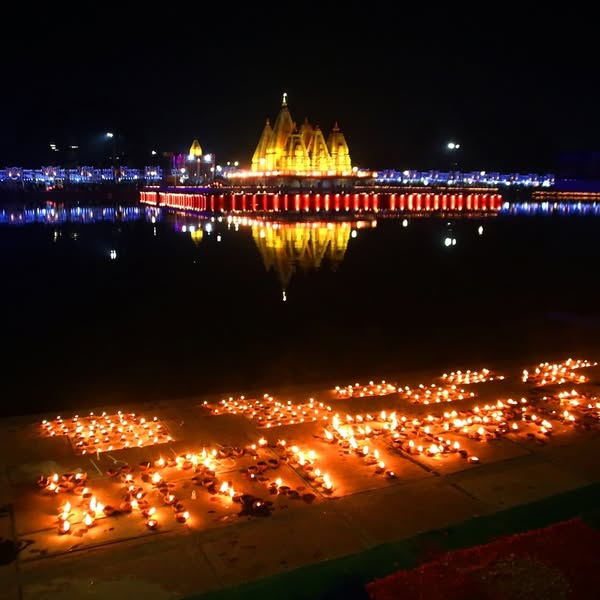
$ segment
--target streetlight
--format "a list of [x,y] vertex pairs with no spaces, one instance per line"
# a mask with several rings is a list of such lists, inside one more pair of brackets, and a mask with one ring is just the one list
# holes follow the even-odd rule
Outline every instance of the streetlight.
[[216,158],[214,153],[210,153],[212,154],[207,154],[203,156],[204,162],[211,164],[211,168],[210,169],[211,175],[210,177],[211,181],[214,181],[215,175],[215,170]]
[[117,178],[116,169],[116,141],[115,136],[113,132],[106,132],[106,138],[112,140],[112,164],[113,182],[116,182]]
[[460,143],[455,142],[451,141],[446,144],[446,148],[449,150],[451,155],[454,154],[455,156],[451,158],[451,162],[450,167],[455,171],[457,170],[458,166],[455,153],[459,150],[461,146]]

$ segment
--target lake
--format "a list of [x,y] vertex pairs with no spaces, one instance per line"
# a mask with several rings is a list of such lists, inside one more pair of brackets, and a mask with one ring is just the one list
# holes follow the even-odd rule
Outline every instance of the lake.
[[77,209],[0,213],[0,267],[3,285],[1,301],[3,351],[1,387],[3,415],[206,394],[269,390],[284,385],[345,383],[400,376],[405,371],[492,367],[501,362],[591,358],[600,346],[600,313],[594,285],[600,253],[600,217],[597,210],[573,207],[547,212],[523,205],[494,216],[457,218],[425,217],[391,218],[367,216],[361,220],[260,222],[239,218],[205,220],[141,207]]

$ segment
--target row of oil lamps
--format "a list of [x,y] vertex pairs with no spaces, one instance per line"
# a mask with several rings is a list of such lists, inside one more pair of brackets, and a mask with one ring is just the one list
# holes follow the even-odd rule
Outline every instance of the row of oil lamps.
[[162,423],[155,417],[149,421],[133,413],[124,413],[120,411],[112,416],[104,412],[99,416],[95,416],[93,412],[83,418],[77,415],[66,421],[59,415],[53,421],[43,420],[41,424],[43,433],[47,436],[52,437],[62,435],[70,437],[77,452],[83,455],[89,452],[98,453],[132,447],[140,447],[173,441]]
[[[375,467],[374,472],[390,479],[396,479],[395,471],[386,470],[386,466],[374,444],[378,437],[386,441],[390,447],[402,453],[435,457],[456,453],[474,463],[480,462],[476,456],[467,454],[458,441],[448,438],[447,434],[459,434],[480,442],[496,439],[504,435],[517,432],[524,426],[531,426],[538,435],[549,438],[553,432],[552,419],[568,424],[575,424],[579,412],[600,423],[600,403],[595,397],[589,398],[573,390],[531,402],[524,398],[503,400],[459,412],[455,410],[420,418],[399,416],[394,412],[382,411],[377,414],[331,415],[322,439],[329,443],[336,443],[361,459],[363,463]],[[202,453],[182,455],[168,459],[160,458],[153,463],[139,463],[143,481],[152,485],[154,489],[162,493],[164,504],[174,508],[177,522],[186,522],[190,516],[181,503],[170,491],[167,481],[160,472],[164,468],[175,468],[181,471],[193,468],[196,475],[192,479],[207,487],[217,482],[215,474],[220,456],[219,451],[203,449]],[[100,504],[86,486],[87,473],[77,473],[59,475],[55,473],[49,477],[41,477],[37,484],[49,493],[71,492],[83,497],[82,522],[86,528],[93,527],[98,514],[108,516],[115,513],[114,508]],[[329,474],[320,468],[318,453],[311,449],[289,446],[285,440],[278,440],[277,447],[301,475],[325,494],[334,492],[334,485]],[[129,466],[107,472],[112,477],[120,476],[127,498],[118,508],[123,512],[140,511],[149,529],[156,529],[158,525],[154,507],[150,507],[145,498],[147,491],[135,481]],[[71,532],[73,515],[72,504],[66,501],[59,512],[59,531],[60,535]],[[216,492],[233,500],[241,495],[235,492],[231,482],[222,482]],[[268,485],[272,493],[285,493],[287,486],[278,478]],[[246,449],[257,458],[257,450],[268,446],[268,441],[263,437]],[[260,470],[260,465],[266,461],[259,461],[256,465],[247,469],[251,481]]]
[[[469,392],[458,386],[506,379],[503,375],[496,374],[486,368],[480,370],[452,371],[441,376],[442,386],[434,383],[429,385],[421,384],[415,387],[394,385],[384,380],[378,383],[370,380],[367,386],[357,383],[341,387],[335,386],[335,396],[340,399],[358,397],[379,396],[395,394],[414,403],[429,405],[475,398],[475,392]],[[332,407],[310,398],[308,402],[294,404],[290,401],[285,402],[274,399],[272,395],[265,393],[262,398],[231,397],[221,400],[219,404],[212,409],[212,414],[216,415],[225,413],[244,415],[256,420],[260,426],[268,428],[320,420],[326,421],[332,411]],[[532,374],[524,369],[522,379],[540,385],[570,381],[582,383],[588,380],[585,376],[579,375],[574,371],[581,368],[595,366],[597,363],[586,360],[577,360],[569,359],[563,363],[541,363]],[[211,407],[206,400],[204,406]]]
[[370,380],[368,387],[357,383],[343,387],[336,386],[335,391],[336,396],[341,399],[388,395],[394,393],[398,394],[400,398],[409,400],[414,403],[430,404],[461,400],[475,397],[475,393],[466,391],[465,389],[457,387],[456,383],[451,383],[440,386],[434,383],[429,385],[421,384],[413,388],[409,386],[397,386],[386,384],[383,380],[381,384],[375,384]]
[[590,380],[584,375],[580,375],[577,370],[583,368],[587,368],[597,366],[598,362],[592,362],[588,360],[577,359],[577,360],[570,358],[561,363],[551,363],[547,362],[541,363],[534,368],[533,372],[524,369],[521,378],[523,382],[533,384],[537,386],[543,386],[553,384],[576,383],[584,383]]
[[[264,394],[262,399],[255,398],[247,399],[243,396],[221,400],[218,406],[212,408],[211,414],[215,415],[226,414],[243,415],[257,421],[257,426],[268,428],[286,425],[291,425],[319,421],[327,421],[332,410],[331,406],[310,398],[308,402],[302,403],[283,402],[275,399],[270,394]],[[434,384],[427,388],[422,384],[416,388],[402,388],[398,389],[399,394],[415,403],[432,404],[466,399],[475,397],[475,393],[460,389],[454,384],[443,387],[439,387]],[[209,402],[205,401],[203,405],[210,408]],[[340,390],[337,395],[344,397]]]
[[[98,518],[112,516],[118,513],[130,513],[137,510],[144,517],[146,528],[153,530],[158,527],[158,521],[156,517],[156,507],[150,506],[146,496],[148,492],[141,483],[136,482],[129,466],[125,466],[118,470],[123,487],[124,497],[117,508],[111,505],[105,505],[98,501],[86,484],[87,478],[87,473],[66,473],[60,476],[56,473],[46,477],[42,475],[37,482],[42,490],[52,494],[63,492],[70,492],[75,496],[81,496],[81,517],[80,522],[88,529],[94,526]],[[175,512],[175,518],[178,522],[185,523],[189,518],[189,512],[185,510],[184,506],[173,494],[169,493],[168,484],[156,471],[152,478],[142,476],[142,482],[151,483],[154,488],[161,493],[164,505],[171,506]],[[63,535],[71,532],[72,525],[78,522],[73,520],[75,516],[72,503],[67,500],[61,508],[58,517],[58,533]],[[115,476],[112,472],[108,476]]]
[[[248,399],[243,395],[237,398],[222,399],[210,412],[214,415],[226,414],[243,415],[257,421],[258,425],[269,428],[276,425],[295,424],[320,420],[326,420],[332,408],[322,402],[318,402],[312,397],[307,402],[299,403],[285,402],[277,400],[271,395],[265,393],[261,399],[255,398]],[[210,404],[206,400],[202,405],[211,408]]]
[[[138,465],[141,476],[142,484],[136,481],[129,465],[108,469],[107,474],[110,478],[119,478],[123,486],[124,498],[117,507],[100,504],[87,486],[87,473],[66,473],[62,475],[55,473],[47,477],[43,475],[38,479],[38,486],[44,491],[53,495],[61,493],[71,492],[74,496],[81,496],[81,518],[76,521],[72,503],[67,500],[61,507],[58,518],[58,533],[62,535],[70,533],[74,524],[81,522],[87,530],[94,526],[98,518],[137,511],[145,518],[146,528],[153,530],[158,529],[159,523],[156,514],[156,507],[151,507],[146,499],[148,490],[144,488],[143,483],[151,485],[153,489],[161,493],[163,504],[174,508],[176,521],[183,523],[187,522],[190,516],[179,499],[170,490],[170,485],[161,472],[164,468],[172,468],[181,471],[194,470],[193,482],[208,488],[218,483],[216,473],[219,458],[223,457],[217,449],[207,451],[205,447],[202,452],[166,458],[160,457],[152,463],[143,462]],[[240,501],[243,494],[235,491],[231,481],[223,481],[214,491],[218,494],[229,498],[233,501]],[[288,489],[280,477],[268,485],[270,493],[287,493]],[[239,452],[240,457],[245,451],[257,457],[259,448],[266,446],[266,440],[262,439]],[[259,472],[263,461],[259,461],[257,466],[249,466],[248,473],[250,480],[258,480],[255,474]],[[324,490],[332,484],[325,475]],[[195,488],[192,492],[192,499],[196,498]]]

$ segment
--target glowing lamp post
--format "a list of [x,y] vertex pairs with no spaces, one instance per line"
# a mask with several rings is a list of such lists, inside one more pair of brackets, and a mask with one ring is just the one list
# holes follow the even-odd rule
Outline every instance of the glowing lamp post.
[[215,167],[216,163],[215,158],[215,153],[210,153],[212,154],[208,154],[204,155],[203,160],[207,163],[211,164],[211,166],[210,170],[211,174],[210,177],[211,181],[214,180],[215,176]]
[[446,144],[446,148],[447,148],[451,157],[451,162],[450,166],[452,170],[456,171],[458,164],[456,158],[456,153],[460,148],[461,146],[458,142],[451,141]]
[[117,178],[116,169],[116,141],[115,136],[113,132],[106,132],[106,138],[112,141],[112,150],[111,154],[112,158],[111,163],[113,178],[113,182],[116,182]]

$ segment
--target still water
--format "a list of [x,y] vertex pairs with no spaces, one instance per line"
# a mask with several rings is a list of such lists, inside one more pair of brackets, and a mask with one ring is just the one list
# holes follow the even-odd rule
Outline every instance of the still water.
[[597,267],[600,256],[600,211],[569,206],[549,211],[529,205],[488,217],[443,219],[438,217],[340,221],[260,222],[244,219],[205,220],[136,207],[120,210],[113,207],[56,211],[0,212],[0,260],[3,357],[0,384],[2,415],[134,401],[182,397],[194,394],[268,391],[282,385],[308,383],[345,383],[385,378],[395,381],[404,371],[492,367],[503,361],[542,361],[568,357],[593,359],[600,332],[600,312],[596,289]]

